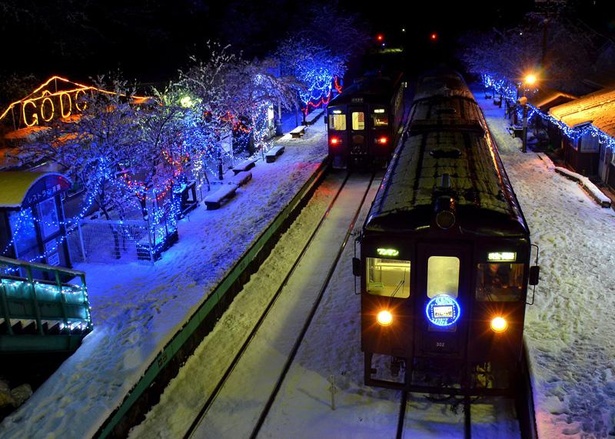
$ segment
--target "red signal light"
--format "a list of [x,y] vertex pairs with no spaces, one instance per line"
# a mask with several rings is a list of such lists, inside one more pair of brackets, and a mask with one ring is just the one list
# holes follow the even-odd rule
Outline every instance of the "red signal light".
[[389,138],[386,136],[381,136],[376,139],[376,144],[381,145],[387,145],[389,142]]
[[330,137],[329,140],[329,145],[332,146],[338,146],[342,144],[342,142],[341,138],[337,137]]
[[434,32],[430,34],[430,40],[433,41],[437,41],[438,39],[438,34],[435,32]]

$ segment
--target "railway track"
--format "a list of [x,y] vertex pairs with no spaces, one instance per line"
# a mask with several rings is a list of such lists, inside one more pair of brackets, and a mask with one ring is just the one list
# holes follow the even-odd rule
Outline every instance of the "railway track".
[[[349,243],[355,229],[363,220],[381,177],[334,174],[328,176],[258,271],[253,275],[227,311],[162,394],[160,403],[154,406],[142,423],[131,430],[128,438],[163,437],[206,438],[252,438],[285,437],[300,429],[304,438],[327,437],[360,437],[365,434],[362,419],[377,416],[382,427],[372,437],[397,438],[464,437],[465,410],[458,400],[443,402],[424,394],[407,393],[405,403],[400,407],[400,391],[363,386],[362,355],[360,351],[359,297],[351,267],[354,248]],[[472,437],[526,438],[521,435],[515,405],[510,400],[486,401],[472,403]],[[493,431],[492,418],[497,418],[500,431]],[[334,321],[340,322],[333,331],[326,328]],[[297,412],[312,413],[307,416],[293,416]],[[348,352],[340,350],[339,345],[344,345]]]
[[[173,417],[167,410],[177,410],[174,400],[189,401],[192,419],[183,428],[178,426],[180,437],[255,437],[275,399],[276,393],[290,367],[350,237],[361,208],[370,203],[369,192],[374,190],[375,183],[372,177],[332,173],[319,187],[310,201],[287,232],[281,237],[280,242],[238,295],[233,304],[189,360],[163,396],[161,403],[154,407],[148,416],[152,419],[133,429],[130,437],[144,437],[159,429],[168,429],[168,422],[161,422],[167,426],[153,426],[157,420]],[[237,415],[229,415],[228,405],[233,404],[237,386],[257,384],[259,388],[258,394],[248,393],[245,399],[251,401],[249,409],[236,404],[231,411]],[[202,373],[202,366],[212,362],[214,357],[219,364],[206,375],[207,382],[194,386],[182,381],[184,377]],[[254,356],[275,359],[273,367],[255,370]],[[228,430],[230,424],[234,434],[226,433],[219,435],[221,430]],[[283,332],[284,338],[279,338],[279,330]]]
[[[536,439],[537,435],[533,409],[533,400],[527,367],[521,373],[518,384],[508,395],[486,395],[482,396],[438,394],[430,394],[407,391],[399,391],[400,400],[395,439],[402,439],[408,437],[417,437],[414,432],[416,423],[425,419],[425,410],[417,411],[417,405],[431,405],[443,412],[449,413],[452,418],[456,419],[457,433],[455,437],[470,439],[478,437],[487,438],[492,434],[493,424],[489,419],[494,416],[498,416],[503,420],[500,424],[501,428],[506,431],[506,437],[512,435],[521,439]],[[506,422],[505,417],[510,418]]]
[[[183,438],[209,437],[212,425],[225,418],[226,407],[233,402],[236,386],[241,384],[254,371],[252,361],[242,362],[254,355],[275,355],[279,357],[274,366],[265,376],[264,371],[259,372],[260,397],[258,407],[242,414],[236,425],[240,430],[235,437],[257,437],[270,409],[307,332],[345,247],[361,207],[365,201],[371,182],[366,183],[364,179],[352,179],[347,175],[342,179],[329,179],[324,184],[323,190],[330,201],[306,242],[297,243],[296,249],[300,251],[280,285],[272,291],[271,297],[253,328],[231,362],[215,390],[203,406]],[[289,318],[287,309],[292,309],[292,317],[283,330],[285,335],[284,346],[271,350],[270,344],[277,321]],[[320,254],[323,240],[329,242],[326,255]],[[332,234],[332,229],[337,229],[333,236],[345,238],[340,242],[329,238]],[[274,264],[278,256],[274,250],[270,258]],[[300,215],[298,227],[306,227]],[[316,280],[305,285],[305,279]]]

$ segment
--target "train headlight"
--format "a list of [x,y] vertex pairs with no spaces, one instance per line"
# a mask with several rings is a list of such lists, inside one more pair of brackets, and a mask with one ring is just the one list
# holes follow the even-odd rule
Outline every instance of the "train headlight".
[[500,333],[505,332],[508,328],[508,323],[507,321],[504,317],[498,316],[491,320],[490,326],[492,330],[496,333]]
[[386,310],[383,310],[377,313],[377,322],[382,326],[390,326],[393,320],[393,317],[390,311]]

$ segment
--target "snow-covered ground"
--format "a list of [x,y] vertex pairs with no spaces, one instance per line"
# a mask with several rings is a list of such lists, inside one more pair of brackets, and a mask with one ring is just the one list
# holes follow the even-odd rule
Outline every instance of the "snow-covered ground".
[[[286,144],[286,152],[274,163],[259,161],[253,171],[253,179],[238,191],[237,197],[218,210],[207,210],[201,205],[180,222],[179,242],[164,253],[162,259],[154,264],[136,263],[114,265],[83,263],[74,268],[86,271],[95,328],[84,340],[83,344],[25,404],[0,424],[0,438],[83,438],[92,437],[176,331],[248,245],[288,202],[326,156],[326,133],[320,120],[308,128],[302,139],[281,138],[280,142]],[[520,151],[521,141],[509,136],[503,110],[477,93],[501,152],[502,157],[531,229],[533,240],[540,248],[541,281],[536,291],[534,304],[527,306],[525,334],[530,356],[539,438],[605,438],[615,436],[615,318],[615,255],[614,251],[615,213],[611,208],[603,208],[576,182],[557,172],[545,154]],[[316,422],[310,409],[314,396],[308,393],[295,405],[279,409],[293,411],[280,431],[285,437],[311,438],[326,430],[326,422],[339,422],[340,418],[333,417],[321,420],[317,430],[308,428]],[[349,437],[378,436],[382,420],[375,416],[356,418],[349,408],[343,421]],[[330,351],[334,351],[340,359],[356,357],[357,344],[350,346],[336,343],[340,322],[334,320],[321,327]],[[344,375],[345,384],[336,395],[337,401],[354,401],[362,386],[362,375]],[[305,374],[305,387],[321,388],[323,377]],[[311,361],[332,361],[322,349],[313,351]],[[175,437],[170,426],[155,437]],[[437,430],[443,416],[434,418],[429,428]],[[173,422],[182,422],[183,413],[179,405]]]

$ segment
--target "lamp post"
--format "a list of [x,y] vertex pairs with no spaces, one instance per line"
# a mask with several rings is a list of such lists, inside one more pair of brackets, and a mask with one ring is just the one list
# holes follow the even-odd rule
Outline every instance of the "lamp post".
[[224,179],[223,164],[221,148],[221,144],[218,147],[217,162],[218,160],[218,177],[221,182]]
[[527,98],[528,97],[524,96],[519,99],[519,103],[521,104],[522,108],[523,121],[522,126],[522,152],[525,153],[527,152],[527,112],[528,114],[527,105]]
[[533,85],[536,81],[536,76],[533,74],[529,74],[524,78],[523,87],[523,97],[519,98],[519,102],[522,106],[523,121],[522,130],[522,152],[525,153],[527,152],[527,123],[528,109],[526,93],[526,85]]

